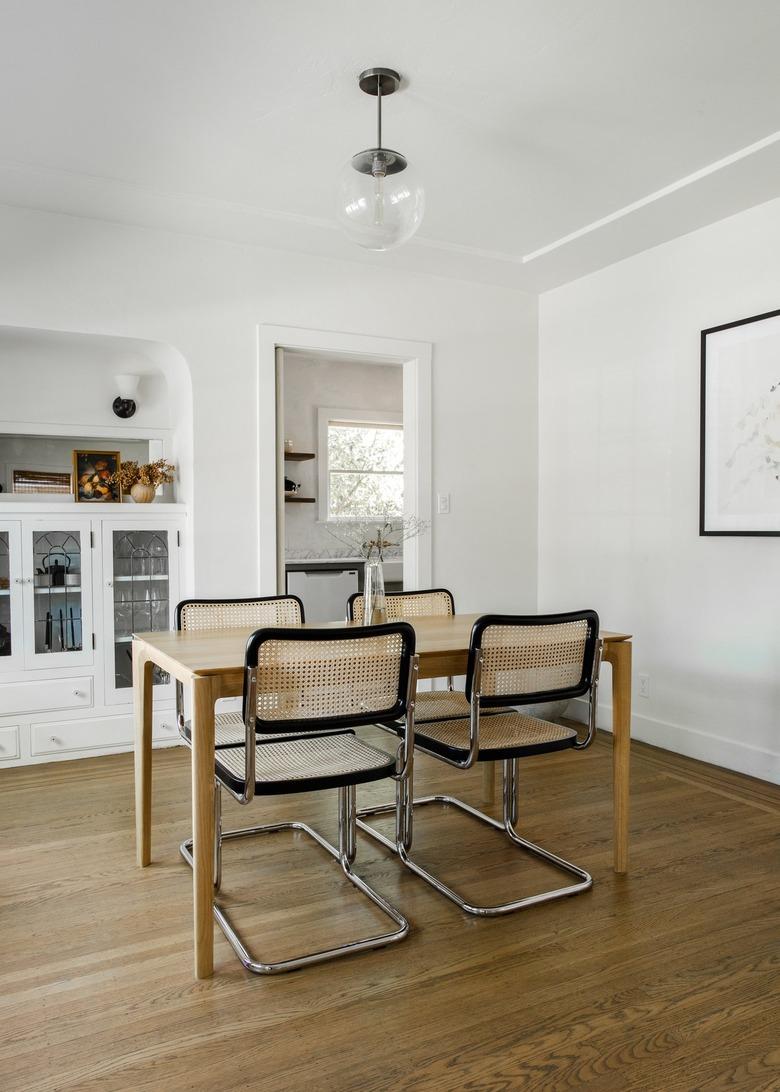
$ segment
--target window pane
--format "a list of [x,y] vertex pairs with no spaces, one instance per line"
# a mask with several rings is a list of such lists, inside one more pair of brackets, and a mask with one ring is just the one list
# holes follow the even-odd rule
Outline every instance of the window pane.
[[339,424],[330,423],[328,429],[328,465],[331,470],[403,472],[403,429],[397,426],[386,427]]
[[331,472],[329,485],[330,515],[334,517],[348,517],[361,518],[370,516],[399,515],[403,512],[403,475],[395,473],[375,473],[365,474],[349,472]]

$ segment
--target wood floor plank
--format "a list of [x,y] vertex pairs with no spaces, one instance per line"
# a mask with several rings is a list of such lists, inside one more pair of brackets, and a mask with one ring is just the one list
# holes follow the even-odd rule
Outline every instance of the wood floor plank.
[[[622,877],[611,872],[610,748],[603,738],[590,751],[532,759],[521,765],[521,827],[530,836],[591,870],[595,887],[585,895],[496,920],[471,920],[403,869],[381,847],[360,836],[357,870],[409,916],[414,928],[404,944],[276,978],[258,979],[245,973],[218,931],[215,945],[216,977],[200,983],[191,977],[191,878],[176,849],[189,832],[189,756],[183,749],[154,752],[153,865],[141,871],[134,864],[132,758],[117,756],[10,770],[0,775],[0,876],[0,1087],[6,1092],[145,1092],[225,1089],[486,1089],[708,1090],[780,1088],[776,1016],[780,1007],[779,788],[637,744],[632,759],[632,872]],[[375,923],[374,912],[345,884],[331,860],[298,838],[285,835],[228,843],[225,856],[225,897],[260,953],[274,956],[306,947],[313,938],[358,935]],[[415,851],[470,894],[493,898],[542,888],[548,871],[459,815],[420,812]],[[335,793],[257,801],[249,810],[226,804],[227,827],[295,816],[334,836]],[[450,791],[478,805],[482,780],[422,757],[417,764],[417,792]],[[361,789],[360,802],[390,799],[392,787],[382,784]]]

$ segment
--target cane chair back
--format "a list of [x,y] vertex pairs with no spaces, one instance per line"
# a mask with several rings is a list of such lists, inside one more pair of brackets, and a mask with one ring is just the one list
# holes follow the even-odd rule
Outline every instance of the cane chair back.
[[243,628],[254,629],[263,626],[281,626],[301,623],[305,620],[303,605],[298,596],[255,597],[246,599],[200,599],[183,601],[177,605],[175,617],[176,629],[184,631]]
[[406,716],[410,674],[415,648],[415,632],[407,623],[393,623],[353,630],[315,629],[302,631],[264,628],[251,635],[247,645],[244,696],[244,719],[251,707],[250,682],[252,671],[256,676],[256,727],[263,733],[322,730],[352,727],[378,721],[395,720]]
[[598,641],[599,619],[594,610],[563,614],[532,616],[512,616],[490,615],[480,618],[473,627],[465,694],[471,700],[478,660],[481,659],[480,684],[480,705],[487,706],[533,704],[582,696],[590,690],[593,680]]
[[[265,625],[292,625],[304,622],[304,609],[300,599],[292,595],[267,597],[255,597],[243,599],[193,599],[180,602],[175,609],[175,626],[178,631],[193,632],[208,630],[242,629],[253,630]],[[215,744],[218,749],[235,746],[243,741],[245,732],[242,714],[237,711],[221,711],[215,714]],[[185,718],[183,683],[176,681],[177,721],[180,735],[187,746],[191,746],[191,725]]]
[[[451,616],[455,614],[454,599],[452,593],[446,589],[431,589],[427,590],[386,593],[385,597],[387,620],[391,621],[430,616]],[[348,620],[362,625],[364,618],[364,597],[362,593],[355,593],[348,599],[347,612]]]

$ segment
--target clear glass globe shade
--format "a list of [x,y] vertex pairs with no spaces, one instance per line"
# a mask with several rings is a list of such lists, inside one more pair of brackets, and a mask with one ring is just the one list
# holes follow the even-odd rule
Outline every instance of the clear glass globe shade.
[[342,169],[339,180],[337,207],[338,219],[348,238],[361,247],[377,251],[385,251],[401,245],[413,236],[422,221],[424,210],[424,191],[412,166],[407,166],[404,170],[378,178],[357,171],[350,160]]

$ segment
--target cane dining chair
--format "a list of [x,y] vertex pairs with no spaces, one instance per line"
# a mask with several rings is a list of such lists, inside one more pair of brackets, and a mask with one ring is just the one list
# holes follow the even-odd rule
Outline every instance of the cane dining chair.
[[[411,620],[415,618],[437,616],[455,616],[454,595],[446,588],[424,590],[386,593],[385,597],[387,620]],[[470,708],[465,694],[454,689],[454,679],[449,676],[446,690],[420,691],[417,696],[415,720],[418,724],[469,716]],[[364,594],[359,592],[351,595],[347,603],[347,621],[362,624],[364,620]]]
[[[414,709],[418,669],[413,628],[402,622],[354,630],[264,628],[252,634],[247,644],[243,696],[244,737],[241,744],[215,752],[216,811],[218,818],[215,830],[215,893],[220,890],[222,875],[222,845],[224,840],[287,830],[303,831],[335,858],[347,879],[393,921],[392,931],[274,962],[254,958],[215,897],[213,915],[245,968],[257,974],[275,974],[370,948],[380,947],[403,939],[410,929],[406,918],[352,870],[356,854],[356,785],[388,778],[404,785],[413,765]],[[222,831],[219,802],[223,788],[240,804],[250,804],[255,797],[316,791],[338,788],[338,845],[333,845],[309,825],[299,821],[280,822],[233,831]],[[379,720],[401,723],[398,746],[391,755],[361,740],[354,729]],[[192,866],[192,839],[180,845],[183,858]]]
[[[296,595],[286,595],[238,599],[192,599],[179,602],[175,611],[175,630],[189,632],[220,629],[239,629],[254,630],[261,626],[282,626],[305,622],[303,603]],[[243,719],[239,711],[215,713],[215,747],[220,748],[243,744],[244,735]],[[176,681],[176,709],[179,734],[187,745],[191,745],[191,725],[185,718],[183,685]]]
[[[465,691],[470,717],[416,724],[415,746],[418,750],[459,769],[469,769],[478,761],[503,761],[503,816],[500,822],[454,797],[440,794],[414,799],[411,778],[400,787],[396,803],[360,809],[358,826],[397,854],[406,866],[468,913],[483,916],[499,915],[587,890],[593,883],[588,872],[520,836],[516,829],[518,818],[518,764],[520,759],[567,749],[584,750],[594,741],[601,646],[598,615],[592,611],[534,616],[486,615],[476,621],[471,635]],[[512,844],[575,877],[575,883],[494,905],[478,905],[468,901],[412,858],[414,808],[435,803],[451,805],[504,833]],[[589,701],[588,729],[582,740],[574,729],[522,713],[522,706],[586,696]],[[366,818],[391,812],[396,814],[395,842],[365,822]],[[486,718],[485,711],[508,705],[521,707]],[[393,725],[383,724],[384,730],[393,731]]]

